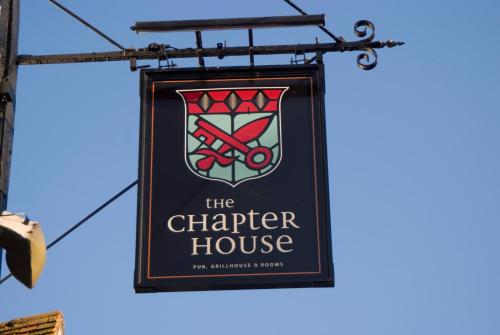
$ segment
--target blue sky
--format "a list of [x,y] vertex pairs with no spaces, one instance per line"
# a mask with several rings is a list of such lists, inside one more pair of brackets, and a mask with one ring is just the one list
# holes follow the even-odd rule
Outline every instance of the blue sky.
[[[498,106],[500,67],[495,57],[500,52],[500,39],[497,24],[500,20],[500,2],[492,0],[458,1],[337,1],[295,1],[311,13],[326,13],[328,29],[353,41],[352,25],[359,19],[369,19],[376,24],[376,39],[399,39],[408,43],[401,48],[379,50],[379,66],[368,73],[355,68],[356,53],[330,54],[325,57],[327,93],[326,99],[333,249],[336,277],[336,288],[197,292],[136,295],[133,291],[136,216],[136,194],[133,190],[49,251],[46,268],[36,287],[31,292],[13,279],[0,286],[0,321],[56,309],[64,311],[67,334],[111,333],[232,334],[496,334],[500,333],[499,305],[500,203],[500,111]],[[42,223],[49,242],[137,177],[139,102],[139,72],[131,73],[126,62],[99,64],[24,66],[19,69],[15,138],[8,210],[25,213]],[[180,2],[151,0],[66,1],[61,1],[125,46],[143,47],[151,42],[168,43],[178,47],[194,46],[194,33],[136,35],[127,28],[137,21],[296,14],[284,1],[184,0]],[[42,54],[115,50],[115,48],[46,1],[23,0],[19,53]],[[261,30],[255,32],[255,44],[313,42],[316,36],[326,43],[330,39],[316,28]],[[207,33],[203,42],[208,47],[227,39],[228,45],[239,45],[247,40],[245,31]],[[289,56],[256,57],[257,65],[288,63]],[[247,58],[207,61],[207,65],[246,65]],[[196,60],[175,60],[182,67],[196,66]]]

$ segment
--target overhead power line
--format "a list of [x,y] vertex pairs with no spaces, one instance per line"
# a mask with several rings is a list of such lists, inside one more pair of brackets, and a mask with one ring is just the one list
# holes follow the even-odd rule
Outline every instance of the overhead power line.
[[[74,225],[69,229],[57,238],[54,241],[47,245],[47,251],[52,247],[58,243],[74,231],[98,213],[120,197],[132,188],[138,184],[138,179],[123,189],[100,206],[90,213],[84,218]],[[13,274],[10,274],[0,280],[0,285],[10,278]]]
[[87,21],[82,18],[72,11],[61,4],[55,0],[47,0],[68,14],[93,31],[105,39],[109,42],[117,47],[122,50],[123,50],[127,49],[94,26]]

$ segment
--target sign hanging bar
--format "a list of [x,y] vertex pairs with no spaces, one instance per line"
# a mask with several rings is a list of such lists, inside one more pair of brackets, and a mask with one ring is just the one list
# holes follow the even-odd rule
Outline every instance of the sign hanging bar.
[[[114,61],[127,61],[134,57],[138,60],[155,59],[192,58],[197,58],[198,54],[197,50],[192,48],[171,50],[167,50],[164,48],[145,48],[141,49],[132,49],[123,51],[90,53],[47,55],[19,55],[17,59],[18,65],[56,64],[69,63],[99,62]],[[367,41],[346,42],[342,44],[334,43],[306,44],[283,45],[269,46],[253,46],[253,53],[256,55],[269,55],[286,54],[326,52],[365,51],[368,49],[378,49],[386,47],[391,48],[405,43],[390,40],[388,41]],[[224,56],[243,56],[248,55],[248,46],[240,47],[224,47],[220,50],[217,48],[203,48],[203,57],[218,57],[222,51]]]
[[134,31],[138,32],[162,32],[185,31],[225,30],[234,29],[272,28],[283,27],[314,26],[325,26],[325,14],[318,14],[316,15],[306,15],[284,16],[240,18],[215,19],[197,20],[156,21],[146,22],[137,22],[130,29]]

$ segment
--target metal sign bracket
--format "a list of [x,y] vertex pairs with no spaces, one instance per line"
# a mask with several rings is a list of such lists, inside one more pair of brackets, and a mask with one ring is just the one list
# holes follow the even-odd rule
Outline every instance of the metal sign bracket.
[[[250,67],[255,66],[255,55],[264,55],[292,54],[291,64],[309,64],[315,61],[321,62],[324,54],[331,52],[347,52],[357,51],[362,53],[356,57],[358,67],[363,70],[372,70],[377,64],[379,58],[375,49],[399,46],[405,43],[391,40],[385,41],[375,41],[375,25],[367,20],[360,20],[354,24],[354,33],[360,40],[348,41],[341,36],[337,36],[325,27],[325,14],[310,15],[290,0],[283,0],[302,15],[288,16],[258,17],[232,18],[199,20],[154,21],[150,22],[137,22],[130,28],[137,33],[152,32],[195,31],[196,47],[179,49],[164,44],[152,43],[147,48],[131,49],[124,49],[110,52],[50,55],[19,55],[16,62],[20,65],[49,64],[115,61],[129,61],[131,71],[149,67],[149,65],[137,65],[138,60],[158,60],[161,69],[161,60],[167,60],[167,67],[174,67],[174,63],[169,63],[169,59],[180,58],[197,58],[199,68],[205,68],[205,57],[216,57],[221,60],[230,56],[243,56],[248,55]],[[299,26],[314,26],[319,28],[332,39],[334,43],[319,43],[317,38],[315,44],[275,45],[255,46],[253,32],[257,28],[297,27]],[[240,46],[230,47],[222,43],[217,43],[216,48],[203,48],[202,32],[209,30],[228,30],[230,29],[244,29],[248,31],[248,46]],[[315,54],[309,59],[307,54]]]

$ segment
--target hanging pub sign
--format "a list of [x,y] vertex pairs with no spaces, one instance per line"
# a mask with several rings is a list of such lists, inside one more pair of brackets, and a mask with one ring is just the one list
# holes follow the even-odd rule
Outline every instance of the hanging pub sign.
[[304,65],[300,66],[247,67],[170,70],[143,70],[141,76],[141,132],[135,292],[255,288],[333,286],[333,266],[331,252],[324,110],[323,65]]

